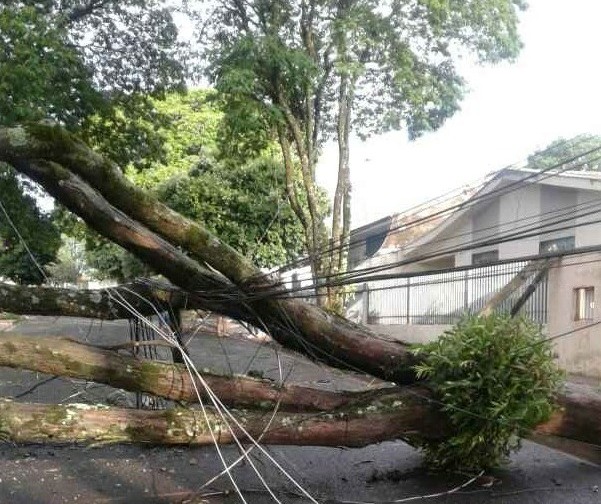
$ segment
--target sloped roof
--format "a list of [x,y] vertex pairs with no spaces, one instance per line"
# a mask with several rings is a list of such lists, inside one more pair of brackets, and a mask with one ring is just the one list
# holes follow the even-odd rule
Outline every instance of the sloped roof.
[[[415,238],[416,246],[413,250],[414,253],[422,244],[427,243],[460,217],[471,210],[474,206],[470,202],[501,186],[505,181],[518,182],[523,179],[528,179],[537,184],[562,186],[570,188],[601,191],[601,173],[596,171],[564,171],[558,170],[543,172],[525,167],[517,167],[513,166],[488,174],[482,182],[473,186],[464,200],[457,203],[448,205],[449,211],[444,219],[439,220],[436,224]],[[533,176],[538,174],[542,174],[540,180]],[[437,213],[432,208],[430,214]]]

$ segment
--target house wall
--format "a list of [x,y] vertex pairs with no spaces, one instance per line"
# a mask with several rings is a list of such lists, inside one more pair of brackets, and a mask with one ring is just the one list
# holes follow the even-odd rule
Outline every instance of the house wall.
[[[580,187],[576,188],[530,184],[501,196],[495,204],[476,207],[455,222],[419,249],[419,255],[425,255],[441,249],[459,246],[475,239],[485,239],[489,236],[530,230],[554,217],[564,221],[555,227],[576,226],[572,229],[558,230],[551,229],[541,234],[480,249],[454,253],[455,266],[471,265],[473,253],[499,249],[499,259],[509,259],[539,254],[540,241],[565,237],[574,236],[576,248],[601,245],[601,223],[593,221],[601,219],[598,212],[601,201],[599,191]],[[563,258],[561,266],[550,269],[548,308],[549,321],[544,332],[551,336],[581,328],[591,321],[575,321],[575,289],[582,287],[594,287],[597,306],[594,312],[594,321],[601,320],[601,253]],[[601,378],[601,325],[580,330],[572,335],[560,338],[554,343],[559,365],[569,373]],[[379,325],[372,328],[377,332],[384,333],[400,340],[411,342],[425,342],[434,340],[450,326],[428,325]],[[417,271],[431,267],[425,262],[395,269],[405,271]],[[587,217],[571,218],[571,209],[561,210],[578,204],[577,212],[592,212]]]
[[[531,184],[509,192],[500,197],[500,221],[499,232],[505,234],[522,231],[526,228],[538,225],[541,211],[541,192],[539,184]],[[539,250],[539,237],[534,237],[500,243],[497,247],[499,251],[499,259],[507,259],[538,254]]]
[[[485,202],[475,207],[442,232],[429,243],[420,248],[420,255],[449,247],[459,247],[473,241],[482,241],[496,236],[514,233],[535,231],[537,226],[550,223],[549,219],[561,219],[561,223],[546,228],[545,232],[529,237],[485,247],[455,253],[455,266],[463,266],[472,265],[472,254],[494,250],[499,250],[499,259],[510,259],[539,254],[540,241],[571,236],[575,236],[575,247],[598,246],[601,242],[601,222],[594,222],[600,219],[599,213],[594,212],[601,209],[599,191],[531,184],[518,189],[510,191],[491,202]],[[576,211],[582,213],[589,212],[592,214],[577,218],[570,218],[571,210],[560,210],[578,205]],[[575,226],[575,229],[554,229],[566,226]],[[589,221],[590,225],[581,225]]]
[[[554,344],[560,367],[571,373],[594,377],[601,378],[601,325],[583,329],[582,327],[601,320],[601,253],[582,255],[561,259],[559,267],[551,268],[549,275],[549,311],[548,334],[552,336],[579,329],[577,332],[557,339]],[[594,317],[593,321],[575,321],[575,297],[574,290],[581,287],[593,287],[595,296]]]
[[[578,196],[579,213],[583,214],[591,211],[591,215],[579,217],[576,221],[577,226],[576,231],[576,247],[583,247],[599,245],[601,241],[601,222],[594,222],[601,218],[600,213],[593,213],[599,210],[601,202],[599,192],[590,190],[579,190]],[[582,225],[587,222],[592,222],[591,224]]]

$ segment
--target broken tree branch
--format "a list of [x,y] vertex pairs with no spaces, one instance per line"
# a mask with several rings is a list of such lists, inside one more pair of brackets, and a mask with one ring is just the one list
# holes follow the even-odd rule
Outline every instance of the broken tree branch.
[[[283,345],[338,367],[350,367],[400,384],[414,382],[413,359],[406,345],[380,336],[344,319],[327,314],[315,306],[293,299],[279,299],[275,296],[255,296],[262,293],[282,294],[281,286],[263,275],[242,256],[199,225],[183,217],[156,200],[153,196],[128,182],[115,165],[107,161],[60,127],[37,124],[12,128],[0,128],[0,159],[37,181],[51,194],[103,235],[129,249],[158,272],[183,289],[202,297],[202,291],[212,291],[212,296],[203,298],[206,308],[268,328],[272,336]],[[221,273],[238,287],[232,297],[232,286],[175,248],[180,247]],[[220,292],[222,297],[215,300],[215,294]],[[83,179],[89,182],[97,191],[89,187]]]
[[551,261],[550,259],[542,259],[529,262],[517,275],[494,295],[479,312],[479,316],[486,316],[490,315],[510,296],[526,283],[533,273],[539,274],[547,271],[550,265]]
[[[109,320],[132,318],[132,313],[114,300],[107,289],[89,290],[37,286],[35,287],[0,283],[0,311],[26,315],[59,316],[82,317]],[[159,289],[143,283],[132,283],[113,288],[129,304],[142,315],[155,315],[155,309],[146,300],[151,302],[160,310],[164,304],[179,309],[186,307],[193,308],[187,300],[186,294],[175,287],[169,290]]]

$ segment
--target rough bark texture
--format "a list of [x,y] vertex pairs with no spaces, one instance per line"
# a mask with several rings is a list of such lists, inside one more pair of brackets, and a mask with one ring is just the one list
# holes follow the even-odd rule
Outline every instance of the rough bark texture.
[[[131,318],[132,314],[116,301],[107,289],[90,290],[47,287],[33,287],[0,283],[0,311],[26,315],[63,316],[82,317],[109,320]],[[188,301],[185,293],[176,288],[163,290],[140,283],[131,283],[110,290],[118,292],[120,296],[136,310],[144,315],[152,315],[156,313],[151,305],[145,299],[149,300],[160,308],[162,304],[167,304],[175,309],[184,307],[193,308]]]
[[[114,165],[108,162],[59,127],[35,125],[30,127],[0,128],[0,161],[8,162],[18,170],[30,176],[103,235],[127,248],[177,285],[200,296],[203,290],[222,291],[221,298],[205,297],[202,301],[211,309],[268,327],[273,337],[284,345],[339,367],[352,367],[384,379],[405,383],[413,380],[412,360],[405,344],[388,340],[343,319],[330,316],[318,308],[293,299],[273,299],[273,292],[282,292],[279,286],[260,274],[246,259],[198,225],[174,212],[147,193],[129,183]],[[240,293],[248,296],[243,306],[249,309],[241,314],[230,289],[215,288],[221,277],[203,268],[175,248],[180,246],[237,284]],[[86,186],[82,179],[88,180],[98,192]],[[41,163],[40,158],[53,161]]]
[[559,408],[548,422],[540,425],[534,430],[536,434],[556,436],[601,446],[601,401],[599,393],[593,393],[589,387],[577,384],[568,384],[563,392],[557,399]]
[[[32,337],[7,334],[0,337],[0,366],[12,367],[97,382],[132,391],[140,391],[179,401],[199,402],[193,383],[185,365],[139,359],[108,350],[66,339],[47,337]],[[201,373],[208,385],[225,404],[238,407],[270,407],[279,402],[281,409],[289,411],[329,411],[352,405],[367,405],[371,402],[394,395],[399,389],[391,388],[361,392],[332,392],[294,385],[281,385],[269,380],[262,380],[240,375],[226,376],[203,369]],[[200,396],[206,400],[207,394],[199,384]]]
[[[120,355],[115,352],[101,349],[64,339],[3,335],[0,339],[0,366],[10,366],[94,381],[133,391],[142,391],[173,399],[193,402],[197,400],[192,383],[184,367],[176,364],[140,360]],[[332,419],[338,414],[359,413],[376,413],[393,405],[404,410],[396,413],[410,416],[416,414],[413,435],[432,437],[431,430],[437,431],[440,436],[449,432],[445,417],[439,410],[432,392],[425,386],[411,386],[378,389],[361,392],[332,392],[292,385],[280,387],[272,382],[243,376],[226,377],[203,370],[202,375],[209,385],[224,403],[238,407],[269,408],[279,401],[281,410],[304,411],[321,411]],[[601,397],[583,386],[570,384],[558,399],[559,408],[550,420],[534,429],[536,435],[561,437],[592,444],[601,444]],[[391,429],[387,439],[396,439],[397,431]],[[405,428],[409,420],[404,416]]]
[[[233,436],[219,414],[206,407],[206,415],[200,410],[181,409],[160,411],[150,411],[123,409],[85,405],[52,405],[16,403],[6,400],[0,400],[0,432],[4,438],[19,443],[63,443],[67,442],[90,443],[142,443],[174,445],[213,445],[212,433],[219,444],[233,444]],[[334,415],[323,414],[277,413],[269,429],[261,439],[263,444],[361,447],[389,439],[411,437],[419,430],[421,436],[440,437],[441,430],[434,425],[426,426],[421,419],[422,406],[416,403],[410,405],[383,406],[381,411],[360,411]],[[234,415],[250,435],[256,438],[262,434],[272,416],[271,412],[233,411]],[[230,422],[235,433],[244,441],[244,434]]]

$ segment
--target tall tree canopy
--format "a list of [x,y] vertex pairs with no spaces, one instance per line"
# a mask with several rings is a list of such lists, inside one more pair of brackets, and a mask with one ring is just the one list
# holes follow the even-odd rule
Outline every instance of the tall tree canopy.
[[[272,142],[261,149],[246,149],[244,162],[222,135],[227,126],[222,109],[223,103],[214,91],[194,90],[186,93],[169,93],[162,99],[154,99],[150,101],[154,110],[154,119],[140,118],[132,128],[154,132],[163,148],[163,155],[159,158],[138,158],[136,163],[130,163],[126,173],[136,184],[153,192],[164,202],[182,214],[204,225],[261,267],[271,267],[291,260],[302,252],[302,229],[292,213],[284,192],[283,175],[283,164]],[[124,280],[148,273],[132,255],[92,233],[79,223],[67,218],[62,221],[67,232],[85,242],[87,262],[95,271],[97,277]]]
[[[346,247],[350,230],[350,201],[351,195],[348,140],[351,132],[366,135],[405,127],[411,138],[438,127],[457,110],[465,91],[465,85],[455,63],[463,54],[472,54],[483,63],[515,58],[521,47],[517,31],[519,9],[526,8],[523,0],[479,0],[442,2],[426,0],[280,0],[240,2],[236,0],[222,0],[208,7],[203,20],[208,74],[219,90],[228,95],[228,110],[240,124],[247,120],[266,125],[277,132],[287,168],[288,198],[303,228],[314,275],[334,274],[344,267]],[[333,208],[333,223],[330,241],[331,254],[323,254],[326,232],[316,199],[315,169],[323,142],[333,136],[339,143],[338,183]],[[302,208],[298,187],[292,184],[295,163],[300,164],[303,182],[302,191],[308,203]]]
[[[0,125],[11,125],[18,122],[50,119],[64,125],[95,145],[106,154],[123,165],[162,156],[162,147],[153,129],[138,127],[142,118],[153,119],[155,114],[149,98],[183,86],[188,74],[183,56],[185,48],[178,40],[176,27],[172,17],[175,3],[159,0],[6,0],[0,7]],[[58,233],[49,223],[49,218],[36,207],[35,199],[26,194],[24,182],[10,169],[3,166],[0,200],[5,203],[6,211],[18,225],[21,232],[38,263],[43,266],[54,260],[58,247]],[[20,241],[14,241],[4,215],[0,215],[1,231],[5,246],[0,274],[22,282],[41,281],[40,273]]]
[[185,216],[204,223],[207,228],[262,267],[271,267],[289,261],[302,252],[302,229],[292,213],[284,192],[284,170],[281,158],[274,148],[273,141],[245,149],[245,159],[237,155],[223,133],[227,128],[222,110],[223,102],[215,92],[197,90],[184,94],[170,94],[166,100],[152,102],[163,120],[156,131],[162,136],[165,149],[165,159],[150,164],[147,168],[132,170],[131,176],[139,185],[155,190],[162,201]]

